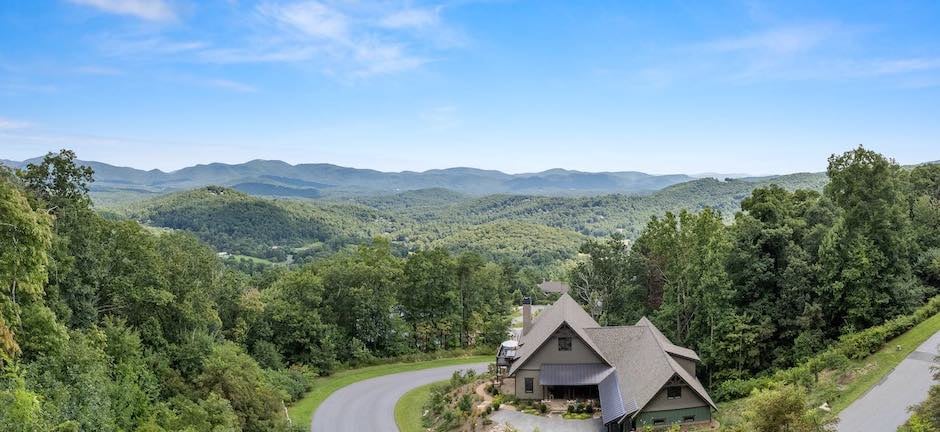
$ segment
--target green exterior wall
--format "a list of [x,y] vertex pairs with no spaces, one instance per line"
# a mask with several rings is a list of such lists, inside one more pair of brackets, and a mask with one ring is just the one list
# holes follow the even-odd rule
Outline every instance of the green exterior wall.
[[709,407],[696,407],[692,408],[645,412],[641,412],[635,419],[637,428],[647,425],[653,425],[653,419],[665,419],[667,425],[674,423],[682,423],[685,416],[695,415],[695,422],[698,422],[711,420],[711,411]]

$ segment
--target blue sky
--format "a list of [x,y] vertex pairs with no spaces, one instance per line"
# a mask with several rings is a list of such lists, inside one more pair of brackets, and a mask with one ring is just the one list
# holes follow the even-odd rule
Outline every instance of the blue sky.
[[430,2],[187,0],[0,0],[0,158],[22,159],[63,147],[76,149],[81,158],[137,167],[169,170],[214,161],[235,163],[257,158],[329,163],[394,171],[466,166],[524,172],[559,167],[586,170],[636,170],[657,173],[741,172],[759,174],[824,169],[826,156],[862,144],[907,163],[940,159],[940,2],[862,2],[656,1],[569,2],[537,1],[472,1]]

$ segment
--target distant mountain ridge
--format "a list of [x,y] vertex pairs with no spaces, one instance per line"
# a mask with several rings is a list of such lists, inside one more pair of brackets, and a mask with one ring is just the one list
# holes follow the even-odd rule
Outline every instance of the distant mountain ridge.
[[[322,163],[292,165],[278,160],[254,160],[239,164],[214,163],[197,165],[170,172],[122,167],[95,161],[80,161],[95,170],[94,193],[118,193],[124,190],[160,193],[190,189],[210,185],[223,185],[257,195],[295,197],[376,195],[431,188],[444,188],[468,195],[486,195],[498,193],[540,195],[581,195],[611,193],[636,194],[647,194],[675,184],[697,179],[686,174],[655,175],[632,171],[616,172],[586,172],[556,168],[536,173],[508,174],[500,171],[463,167],[436,169],[420,172],[411,171],[391,172],[346,167]],[[21,162],[4,160],[0,162],[8,166],[21,167],[39,160],[36,158]]]

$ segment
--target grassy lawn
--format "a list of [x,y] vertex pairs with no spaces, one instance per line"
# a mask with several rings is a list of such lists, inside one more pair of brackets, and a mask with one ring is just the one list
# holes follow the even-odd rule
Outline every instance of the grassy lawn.
[[[940,313],[921,323],[905,333],[886,343],[882,349],[864,359],[853,361],[849,364],[848,369],[855,372],[850,379],[839,384],[837,396],[829,400],[833,413],[837,414],[847,407],[885,377],[905,358],[940,329]],[[741,423],[746,398],[720,403],[717,417],[722,424],[732,425]],[[810,400],[823,399],[821,395],[825,387],[835,385],[834,383],[822,383],[815,389],[810,389]]]
[[400,432],[424,432],[425,430],[422,425],[423,406],[430,397],[430,391],[433,386],[446,383],[448,381],[441,381],[412,389],[403,395],[396,404],[395,409],[395,420]]
[[441,359],[422,362],[398,363],[374,366],[337,372],[330,376],[318,378],[313,382],[313,389],[301,400],[289,407],[288,414],[294,424],[309,427],[313,414],[321,403],[336,390],[359,381],[390,374],[440,367],[483,362],[494,360],[490,354],[483,356],[476,356]]
[[245,255],[231,254],[232,259],[246,259],[252,261],[256,263],[271,265],[284,265],[284,263],[279,263],[271,261],[266,259],[250,256]]

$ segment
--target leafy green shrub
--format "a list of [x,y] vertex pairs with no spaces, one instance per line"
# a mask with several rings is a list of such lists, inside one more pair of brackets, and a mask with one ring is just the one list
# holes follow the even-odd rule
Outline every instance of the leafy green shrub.
[[725,381],[718,385],[713,395],[716,400],[723,401],[747,397],[755,390],[768,389],[780,384],[793,384],[808,385],[816,380],[818,373],[824,369],[835,369],[843,367],[846,359],[862,359],[882,348],[889,340],[900,335],[940,312],[940,296],[935,296],[910,315],[897,317],[878,326],[843,336],[828,349],[791,368],[780,370],[773,374],[747,379],[734,379]]

